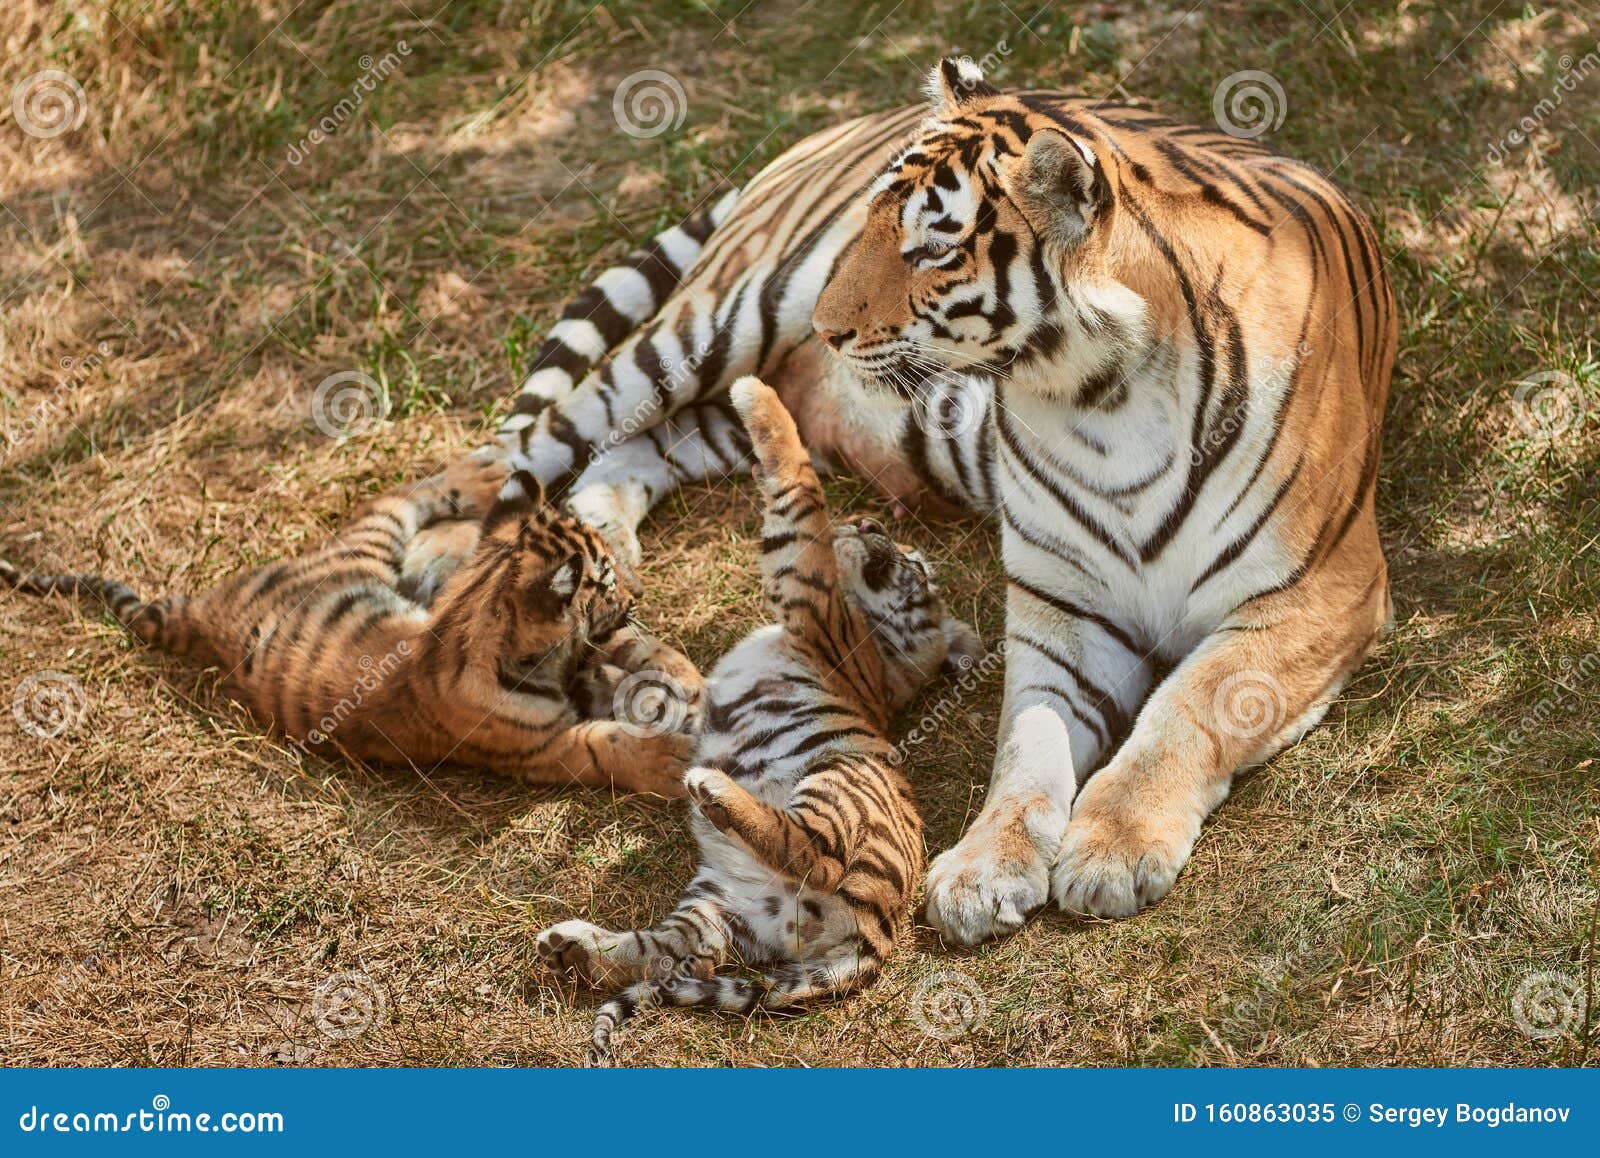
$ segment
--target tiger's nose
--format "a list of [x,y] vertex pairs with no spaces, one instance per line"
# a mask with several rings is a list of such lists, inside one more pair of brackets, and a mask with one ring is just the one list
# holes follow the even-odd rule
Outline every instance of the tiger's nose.
[[842,348],[843,344],[856,335],[855,329],[840,331],[822,329],[817,332],[823,342],[836,351]]
[[860,534],[874,535],[886,535],[887,533],[881,523],[871,518],[861,518],[855,526]]

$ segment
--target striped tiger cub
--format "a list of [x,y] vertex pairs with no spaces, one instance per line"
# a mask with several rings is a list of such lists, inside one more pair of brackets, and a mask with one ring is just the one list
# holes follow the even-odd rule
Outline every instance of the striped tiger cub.
[[[1056,91],[998,91],[971,61],[947,59],[930,73],[924,102],[850,121],[796,143],[688,235],[671,234],[630,267],[612,271],[603,296],[625,305],[632,332],[608,316],[579,377],[532,379],[500,429],[507,448],[548,485],[571,481],[573,508],[633,554],[630,533],[650,506],[683,482],[720,477],[747,457],[725,393],[739,375],[760,374],[780,392],[814,455],[866,477],[897,502],[937,497],[990,515],[999,527],[1007,588],[1006,688],[990,787],[965,836],[929,866],[927,918],[951,941],[965,945],[1012,933],[1048,902],[1068,912],[1126,918],[1167,895],[1236,774],[1296,741],[1320,720],[1389,621],[1389,583],[1375,512],[1384,413],[1397,346],[1397,313],[1377,236],[1365,215],[1328,176],[1265,145],[1134,104]],[[644,271],[671,264],[676,281]]]
[[585,784],[677,797],[692,738],[603,717],[617,700],[614,692],[629,671],[658,673],[653,682],[682,693],[686,719],[699,695],[700,675],[688,659],[628,624],[633,597],[596,532],[545,502],[539,483],[525,472],[509,473],[502,454],[480,452],[419,483],[375,500],[324,548],[246,572],[203,594],[144,601],[126,585],[94,576],[33,576],[0,561],[0,582],[31,594],[63,593],[99,598],[130,632],[153,647],[222,667],[238,696],[255,714],[302,745],[378,762],[471,764],[540,784]]
[[[940,597],[920,556],[900,549],[871,519],[832,530],[820,483],[788,412],[771,389],[752,377],[734,384],[731,398],[753,441],[765,506],[762,546],[763,593],[774,622],[754,631],[718,662],[705,683],[705,724],[686,781],[702,864],[674,913],[648,931],[611,932],[579,919],[558,924],[538,936],[537,951],[550,967],[623,992],[600,1008],[593,1028],[591,1062],[605,1062],[612,1031],[639,1008],[654,1005],[707,1006],[747,1013],[757,1008],[782,1008],[870,983],[908,922],[910,903],[924,864],[921,818],[886,733],[890,716],[944,667],[982,650],[971,628],[944,615]],[[713,976],[713,970],[731,956],[764,972],[757,979]]]

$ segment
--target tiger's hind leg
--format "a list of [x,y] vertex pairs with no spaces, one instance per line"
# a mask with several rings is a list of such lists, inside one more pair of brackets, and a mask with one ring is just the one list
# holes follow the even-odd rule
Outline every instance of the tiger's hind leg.
[[731,392],[734,405],[744,419],[761,472],[760,483],[764,501],[762,564],[766,601],[776,621],[783,625],[787,644],[799,654],[832,695],[859,706],[866,716],[882,726],[888,718],[886,680],[880,653],[870,641],[866,624],[841,590],[828,508],[820,480],[800,439],[795,421],[771,387],[749,376],[735,383]]
[[[697,766],[685,775],[685,788],[709,824],[741,841],[768,868],[820,892],[831,892],[839,887],[852,857],[855,831],[849,824],[839,824],[840,816],[821,811],[846,784],[829,784],[826,770],[806,777],[797,795],[805,812],[798,815],[763,802],[719,770]],[[808,828],[799,817],[807,814],[819,824],[816,829]]]
[[706,977],[726,959],[733,936],[732,925],[722,909],[717,885],[704,872],[694,879],[674,912],[652,929],[614,932],[580,919],[568,920],[542,931],[535,942],[541,961],[554,971],[575,975],[593,986],[617,989],[647,979],[664,980],[674,977]]

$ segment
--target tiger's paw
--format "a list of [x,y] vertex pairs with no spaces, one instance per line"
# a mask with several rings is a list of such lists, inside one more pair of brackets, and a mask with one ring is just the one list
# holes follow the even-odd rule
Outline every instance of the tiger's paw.
[[1166,897],[1188,860],[1199,833],[1199,821],[1176,815],[1165,816],[1136,810],[1117,799],[1114,780],[1107,780],[1097,793],[1098,775],[1085,788],[1066,833],[1065,841],[1051,873],[1051,896],[1064,912],[1106,918],[1126,918]]
[[588,922],[575,919],[563,922],[542,931],[536,938],[536,949],[543,964],[553,971],[574,976],[591,984],[599,980],[604,971],[602,965],[606,948],[615,938],[612,933]]
[[511,471],[503,451],[492,453],[500,448],[482,448],[453,462],[436,480],[451,505],[453,513],[459,517],[481,516],[494,504]]
[[726,831],[730,822],[727,808],[720,798],[738,786],[724,773],[716,769],[705,767],[694,767],[685,774],[684,785],[690,798],[708,822],[720,830]]
[[630,791],[672,798],[684,796],[683,772],[693,754],[696,741],[693,736],[676,732],[633,737],[628,743],[629,752],[621,762],[621,770],[613,776],[614,782]]
[[1042,795],[1025,800],[1003,802],[979,818],[958,844],[935,859],[928,874],[925,909],[929,922],[948,940],[964,947],[1012,934],[1049,900],[1049,863],[1067,819],[1049,798]]

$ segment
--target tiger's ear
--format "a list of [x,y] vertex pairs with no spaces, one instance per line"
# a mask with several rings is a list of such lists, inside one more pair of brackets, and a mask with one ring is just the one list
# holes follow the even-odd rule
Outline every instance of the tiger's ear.
[[1001,177],[1009,196],[1016,202],[1042,237],[1068,247],[1079,243],[1110,205],[1110,185],[1091,147],[1054,129],[1032,132],[1023,157],[1006,159]]
[[963,108],[984,99],[1000,95],[1000,91],[985,80],[982,70],[970,57],[946,57],[928,75],[924,84],[924,92],[931,104],[935,115],[943,117],[958,115]]
[[582,554],[574,553],[543,572],[521,590],[521,598],[528,611],[540,619],[556,619],[571,602],[578,588],[583,569]]

